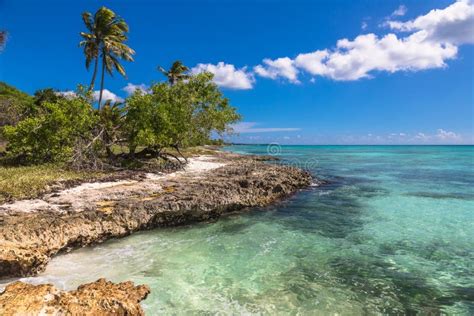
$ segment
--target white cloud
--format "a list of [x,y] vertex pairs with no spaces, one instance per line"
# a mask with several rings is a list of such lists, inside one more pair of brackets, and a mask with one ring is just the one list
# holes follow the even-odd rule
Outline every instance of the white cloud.
[[128,83],[128,85],[121,89],[127,93],[127,95],[130,95],[134,94],[136,90],[140,90],[144,93],[150,93],[150,90],[148,86],[144,84],[138,84]]
[[286,132],[297,131],[302,130],[299,128],[292,128],[270,127],[263,128],[259,127],[254,127],[258,125],[259,124],[255,122],[242,122],[231,125],[235,133],[255,133],[276,132]]
[[416,19],[405,22],[395,21],[388,21],[387,23],[391,29],[407,32],[414,31],[421,32],[427,41],[431,41],[439,43],[461,44],[474,43],[474,4],[467,0],[462,0],[454,3],[444,9],[435,9],[426,14],[418,17]]
[[216,65],[212,64],[199,64],[191,69],[191,73],[195,74],[200,73],[205,71],[210,72],[214,74],[214,82],[219,86],[231,89],[251,89],[253,86],[254,79],[252,74],[248,72],[246,66],[238,70],[233,64],[225,64],[224,62],[220,62]]
[[[271,133],[254,134],[233,135],[230,139],[236,142],[264,142],[268,143],[282,141],[283,143],[306,144],[362,144],[381,145],[385,144],[400,145],[415,145],[419,144],[428,145],[447,145],[474,144],[474,134],[461,134],[441,129],[439,129],[433,133],[425,132],[411,133],[413,134],[401,132],[399,133],[375,134],[370,133],[362,135],[349,135],[329,133],[330,134],[309,134],[301,136],[300,133],[276,135]],[[256,124],[251,122],[247,122],[244,124]]]
[[72,99],[76,97],[77,95],[74,91],[70,90],[66,91],[60,91],[55,93],[58,95],[59,95],[63,96],[68,99]]
[[320,50],[311,53],[301,54],[298,55],[295,60],[295,65],[300,68],[305,70],[310,73],[314,75],[327,75],[327,67],[324,63],[327,59],[330,54],[328,50]]
[[364,21],[361,23],[361,28],[362,30],[366,30],[368,26],[368,23]]
[[436,43],[426,41],[416,33],[404,38],[399,39],[395,34],[388,34],[381,38],[372,33],[357,36],[353,41],[342,39],[337,42],[336,49],[332,51],[322,50],[307,54],[301,54],[296,57],[296,65],[313,75],[325,76],[335,80],[356,80],[371,77],[371,71],[386,71],[391,73],[399,71],[414,71],[433,68],[446,67],[445,60],[455,58],[457,51],[457,47],[453,45]]
[[392,16],[403,16],[405,15],[407,11],[407,7],[404,5],[400,5],[392,14]]
[[416,134],[414,138],[418,140],[425,141],[429,140],[430,137],[423,133],[420,132]]
[[441,144],[454,144],[469,143],[469,139],[464,139],[461,135],[456,133],[452,131],[448,131],[440,128],[438,129],[436,134],[432,135],[427,134],[420,132],[415,135],[414,140],[424,143]]
[[[124,102],[124,99],[118,96],[110,91],[104,88],[102,98],[102,102],[104,102],[108,100],[111,100],[113,103],[118,102]],[[95,101],[98,101],[99,100],[100,92],[101,91],[97,90],[93,92],[93,97]]]
[[443,130],[444,129],[438,129],[437,132],[436,136],[438,139],[443,141],[448,140],[459,140],[461,139],[460,135],[456,134],[455,132]]
[[[457,57],[459,44],[474,43],[474,5],[466,0],[461,0],[443,9],[433,10],[428,13],[408,22],[388,21],[387,23],[393,30],[411,32],[405,36],[401,36],[391,33],[381,36],[372,33],[359,35],[354,40],[344,39],[337,41],[336,47],[332,49],[323,49],[297,55],[294,59],[287,57],[278,58],[274,60],[264,58],[263,65],[254,66],[255,74],[272,79],[284,78],[294,83],[299,83],[298,76],[299,72],[303,71],[315,76],[321,76],[336,80],[357,80],[363,78],[371,78],[375,73],[380,71],[392,73],[400,71],[416,71],[447,67],[446,62]],[[406,7],[401,6],[394,12],[394,16],[402,16],[406,11]]]
[[274,60],[268,59],[263,60],[264,65],[258,65],[254,67],[255,73],[263,77],[272,79],[276,79],[280,77],[288,80],[293,83],[299,83],[298,77],[298,70],[295,66],[293,60],[287,57],[279,58]]

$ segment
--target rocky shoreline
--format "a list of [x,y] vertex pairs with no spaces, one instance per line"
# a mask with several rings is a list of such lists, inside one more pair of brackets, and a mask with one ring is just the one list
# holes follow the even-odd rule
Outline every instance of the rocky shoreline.
[[150,291],[148,287],[144,285],[135,286],[132,282],[124,282],[116,284],[109,282],[104,279],[100,279],[95,282],[90,283],[79,286],[77,290],[67,292],[59,290],[51,284],[32,285],[24,282],[15,282],[8,285],[0,296],[0,312],[2,316],[17,315],[144,315],[144,311],[139,303],[146,298]]
[[7,205],[0,205],[0,277],[17,277],[34,275],[42,271],[51,258],[58,253],[102,242],[108,239],[123,237],[140,230],[187,224],[193,222],[214,220],[226,214],[244,210],[251,207],[264,206],[290,195],[313,182],[309,173],[297,168],[263,162],[263,157],[245,156],[219,152],[212,156],[202,156],[192,159],[186,171],[165,175],[148,175],[138,180],[122,180],[111,183],[88,184],[48,195],[38,200],[20,201]]

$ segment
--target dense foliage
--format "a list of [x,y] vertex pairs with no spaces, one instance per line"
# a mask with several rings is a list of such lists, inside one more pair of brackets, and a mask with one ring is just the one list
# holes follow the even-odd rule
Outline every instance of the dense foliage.
[[7,152],[10,156],[15,156],[27,162],[41,162],[60,161],[71,157],[75,143],[81,138],[86,138],[90,136],[97,121],[94,111],[88,102],[82,98],[66,99],[68,98],[61,98],[54,102],[44,102],[35,108],[34,115],[30,115],[20,121],[14,126],[5,126],[3,132],[5,137],[8,141]]
[[139,146],[157,150],[168,147],[178,148],[202,144],[210,140],[212,132],[225,133],[229,124],[237,121],[240,117],[212,81],[212,75],[208,73],[203,73],[190,78],[188,82],[180,81],[172,85],[161,83],[154,85],[149,95],[139,91],[127,100],[127,114],[125,120],[125,130],[131,153]]
[[3,82],[0,82],[0,132],[2,127],[6,125],[13,125],[17,123],[29,113],[32,111],[33,107],[34,98],[31,96]]
[[213,75],[209,73],[202,73],[177,82],[172,85],[166,82],[158,83],[152,86],[149,92],[138,91],[127,99],[124,104],[107,102],[99,109],[94,108],[90,99],[80,94],[74,97],[64,97],[50,89],[37,90],[34,97],[25,98],[25,103],[31,108],[17,122],[13,122],[3,128],[3,134],[8,142],[7,153],[10,157],[16,157],[26,162],[49,162],[64,161],[73,162],[78,159],[95,159],[112,160],[118,157],[113,152],[113,146],[128,147],[127,157],[133,157],[139,151],[155,157],[164,157],[166,148],[172,148],[180,152],[180,148],[204,144],[211,142],[212,137],[229,131],[229,124],[236,122],[240,117],[212,80]]

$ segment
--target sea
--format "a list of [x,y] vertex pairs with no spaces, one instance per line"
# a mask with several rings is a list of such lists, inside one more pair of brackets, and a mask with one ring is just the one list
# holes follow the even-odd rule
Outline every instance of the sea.
[[474,146],[283,146],[273,145],[229,145],[225,150],[245,154],[269,154],[279,158],[275,163],[291,165],[306,169],[316,178],[326,180],[323,186],[313,185],[276,204],[232,215],[211,223],[200,223],[181,227],[151,230],[57,256],[48,265],[45,272],[35,277],[21,279],[33,283],[50,282],[63,289],[73,289],[79,285],[103,277],[115,281],[129,280],[151,286],[151,294],[142,304],[148,314],[183,315],[353,315],[420,314],[474,315]]

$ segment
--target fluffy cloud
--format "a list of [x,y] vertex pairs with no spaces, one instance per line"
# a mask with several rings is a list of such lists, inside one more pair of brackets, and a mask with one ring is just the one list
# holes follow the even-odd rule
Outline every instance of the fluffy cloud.
[[377,135],[369,134],[366,136],[351,136],[356,143],[371,144],[441,144],[472,144],[473,138],[467,135],[462,136],[462,135],[455,132],[442,129],[438,129],[436,133],[420,132],[413,134],[405,133],[403,132]]
[[423,37],[417,36],[420,34],[416,33],[408,37],[400,39],[394,34],[389,34],[379,39],[375,34],[367,34],[358,36],[352,41],[345,39],[339,40],[335,50],[331,52],[325,50],[306,54],[300,54],[296,59],[298,66],[313,75],[325,76],[335,80],[356,80],[362,78],[371,77],[371,71],[386,71],[392,73],[398,71],[414,71],[433,68],[445,67],[445,60],[454,58],[457,53],[457,47],[450,44],[443,44],[424,41]]
[[[377,72],[390,72],[409,71],[414,72],[422,70],[447,67],[447,61],[457,58],[459,44],[474,44],[474,0],[460,0],[443,9],[434,9],[426,14],[405,22],[394,20],[405,15],[407,8],[403,5],[399,6],[385,23],[394,32],[383,35],[377,35],[372,33],[360,35],[351,40],[346,38],[338,40],[334,48],[317,50],[312,52],[298,54],[295,58],[283,57],[274,59],[264,58],[261,64],[253,67],[253,73],[244,68],[238,69],[234,65],[221,62],[216,65],[212,64],[199,64],[192,69],[192,73],[207,71],[215,74],[214,80],[219,86],[235,89],[251,89],[255,81],[254,74],[265,78],[276,79],[283,79],[296,84],[301,83],[298,77],[302,72],[311,75],[311,82],[315,82],[315,75],[335,80],[346,81],[356,80],[373,77]],[[363,22],[362,29],[366,29],[367,23]]]
[[435,133],[423,132],[419,132],[415,134],[403,133],[404,132],[397,133],[393,133],[386,135],[376,135],[368,134],[368,137],[362,137],[356,138],[360,143],[375,144],[437,144],[441,145],[446,144],[472,144],[473,140],[473,136],[459,134],[452,131],[448,131],[443,129],[438,129]]
[[298,55],[295,60],[295,65],[300,68],[303,69],[311,74],[316,75],[326,75],[328,69],[325,63],[330,55],[329,50],[321,50],[310,53],[302,54]]
[[129,96],[130,95],[134,94],[136,90],[140,90],[145,93],[149,93],[150,91],[149,87],[147,85],[143,84],[137,84],[137,85],[130,83],[128,83],[128,85],[121,89],[126,92]]
[[[284,78],[294,83],[299,83],[298,76],[299,71],[303,71],[315,76],[321,76],[336,80],[355,80],[372,77],[375,72],[381,71],[393,73],[400,71],[417,71],[429,69],[446,67],[446,61],[456,58],[459,44],[474,43],[474,5],[466,0],[461,0],[443,9],[434,10],[409,22],[390,21],[386,23],[394,30],[412,33],[405,36],[399,36],[393,32],[380,37],[371,33],[357,36],[354,40],[344,39],[339,40],[334,49],[326,49],[300,54],[294,59],[284,57],[273,60],[264,58],[263,65],[254,66],[255,74],[272,79]],[[403,16],[407,8],[401,5],[391,16]]]
[[407,7],[404,5],[400,5],[392,14],[392,16],[403,16],[405,15],[407,11]]
[[264,128],[258,127],[258,123],[254,122],[242,122],[231,125],[235,133],[255,133],[276,132],[286,132],[297,131],[302,130],[299,128],[290,128],[272,127],[268,127]]
[[[118,102],[124,102],[124,99],[118,96],[110,91],[104,88],[102,98],[102,102],[104,102],[108,100],[111,100],[113,103]],[[93,97],[95,101],[98,101],[99,100],[100,92],[99,90],[93,92]]]
[[[384,134],[374,134],[370,133],[365,135],[323,134],[313,134],[301,135],[290,134],[276,135],[271,133],[251,134],[242,133],[238,135],[231,135],[230,141],[238,142],[259,143],[264,143],[281,142],[285,144],[297,143],[298,144],[345,144],[364,144],[379,145],[383,144],[410,145],[415,145],[420,144],[427,145],[431,144],[436,145],[474,144],[474,134],[461,134],[441,129],[439,129],[433,133],[427,132],[411,133],[400,132]],[[244,126],[254,124],[248,128],[252,128],[256,123],[244,122]]]
[[456,144],[469,143],[469,139],[464,139],[461,135],[456,133],[452,131],[448,131],[443,129],[438,129],[436,134],[432,135],[427,134],[419,132],[414,136],[413,140],[423,143],[442,144]]
[[240,90],[251,89],[253,86],[254,79],[252,74],[247,71],[246,66],[238,70],[233,64],[225,64],[224,62],[220,62],[216,65],[212,64],[199,64],[191,69],[191,73],[195,74],[200,73],[205,71],[210,72],[214,74],[214,82],[218,85],[225,88]]
[[425,38],[425,40],[440,43],[461,44],[474,43],[474,4],[467,0],[462,0],[456,2],[444,9],[436,9],[432,10],[427,14],[406,22],[394,21],[388,21],[389,27],[395,30],[408,32],[415,31],[421,32]]
[[440,140],[444,141],[449,140],[460,140],[461,138],[461,136],[455,133],[455,132],[443,130],[444,129],[438,129],[437,132],[436,137]]
[[274,79],[281,77],[293,83],[299,83],[297,76],[298,76],[298,71],[294,64],[294,60],[287,57],[284,57],[273,60],[269,59],[264,59],[263,62],[264,65],[259,65],[254,68],[255,73],[263,77]]
[[65,97],[66,98],[71,99],[76,97],[77,95],[74,91],[70,90],[68,91],[60,91],[55,93],[58,95],[60,95]]

